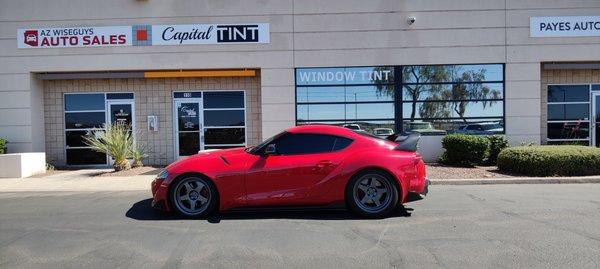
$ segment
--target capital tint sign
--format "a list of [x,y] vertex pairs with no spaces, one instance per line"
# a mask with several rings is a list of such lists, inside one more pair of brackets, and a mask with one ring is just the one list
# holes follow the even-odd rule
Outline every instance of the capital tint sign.
[[18,29],[17,34],[18,48],[53,48],[76,47],[122,46],[130,46],[132,42],[132,30],[131,26],[112,26],[108,27],[78,27],[56,28],[26,29]]
[[243,24],[199,24],[177,25],[144,25],[122,26],[88,27],[42,28],[18,29],[17,34],[18,48],[57,48],[80,47],[123,46],[181,45],[216,44],[270,43],[269,23],[245,23]]
[[197,44],[220,44],[233,43],[237,44],[242,43],[270,43],[269,30],[269,24],[264,23],[248,24],[201,24],[179,25],[152,25],[152,41],[153,45],[174,45]]

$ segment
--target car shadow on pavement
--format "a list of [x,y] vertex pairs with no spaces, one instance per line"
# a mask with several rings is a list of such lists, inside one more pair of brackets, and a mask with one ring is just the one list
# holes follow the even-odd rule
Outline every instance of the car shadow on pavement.
[[[329,209],[263,209],[236,211],[232,211],[212,214],[205,219],[210,223],[219,223],[223,220],[242,220],[265,219],[295,219],[318,220],[343,220],[362,219],[362,218],[343,208]],[[126,212],[125,216],[132,219],[145,221],[150,220],[179,220],[184,219],[172,213],[166,213],[155,210],[151,207],[151,203],[152,199],[146,199],[137,202]],[[401,206],[386,218],[405,217],[410,217],[413,209]]]

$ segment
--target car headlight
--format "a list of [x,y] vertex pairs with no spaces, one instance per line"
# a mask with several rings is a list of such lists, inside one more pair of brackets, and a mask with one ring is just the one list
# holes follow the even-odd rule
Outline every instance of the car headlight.
[[156,179],[163,180],[167,178],[168,176],[169,175],[167,170],[165,169],[164,169],[157,175]]

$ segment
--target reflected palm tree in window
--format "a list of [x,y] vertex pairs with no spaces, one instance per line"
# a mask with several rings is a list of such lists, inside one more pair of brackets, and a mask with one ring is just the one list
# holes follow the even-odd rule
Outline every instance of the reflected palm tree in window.
[[449,97],[453,100],[461,100],[456,102],[451,102],[450,106],[455,113],[466,123],[465,114],[469,103],[475,104],[476,103],[482,103],[483,109],[487,107],[491,107],[494,103],[498,102],[497,99],[501,98],[501,92],[497,90],[492,89],[484,84],[480,83],[471,83],[461,84],[466,82],[481,81],[485,81],[485,69],[481,69],[477,71],[472,71],[470,70],[462,73],[457,81],[459,84],[453,84]]
[[[405,84],[404,89],[408,98],[411,102],[411,111],[410,118],[413,122],[416,115],[417,109],[417,101],[422,99],[422,96],[428,96],[425,100],[433,98],[434,99],[439,98],[439,95],[443,92],[444,84],[426,84],[429,83],[445,81],[449,81],[451,76],[449,70],[443,66],[408,66],[403,69],[403,81],[405,82],[416,83],[414,84]],[[442,103],[430,103],[427,107],[423,106],[418,110],[421,118],[442,117],[448,117],[450,113],[447,110],[446,104]]]
[[[500,99],[502,95],[501,91],[489,87],[485,84],[481,82],[486,80],[486,69],[472,70],[462,70],[461,66],[411,66],[404,68],[403,72],[404,82],[409,83],[404,85],[405,98],[411,101],[411,109],[410,120],[414,121],[418,109],[420,118],[444,118],[455,117],[460,118],[463,122],[467,122],[465,115],[470,104],[481,103],[484,109],[493,105]],[[417,105],[420,100],[424,103],[419,107]]]

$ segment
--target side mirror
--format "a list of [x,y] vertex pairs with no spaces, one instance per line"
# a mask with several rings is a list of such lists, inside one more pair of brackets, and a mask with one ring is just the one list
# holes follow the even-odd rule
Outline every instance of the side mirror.
[[270,144],[265,148],[265,152],[263,152],[267,155],[272,155],[277,153],[276,147],[275,144]]

